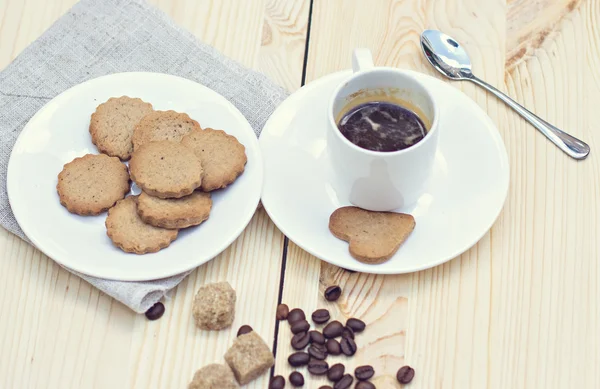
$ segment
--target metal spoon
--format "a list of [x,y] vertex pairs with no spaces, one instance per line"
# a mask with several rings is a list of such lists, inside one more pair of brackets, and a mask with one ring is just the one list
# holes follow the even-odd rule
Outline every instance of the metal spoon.
[[421,44],[425,57],[440,73],[453,80],[469,80],[484,88],[506,103],[547,137],[551,141],[572,158],[580,160],[586,158],[590,151],[589,145],[582,141],[564,132],[540,118],[494,87],[473,75],[471,68],[471,63],[468,54],[455,39],[437,30],[425,30],[421,35]]

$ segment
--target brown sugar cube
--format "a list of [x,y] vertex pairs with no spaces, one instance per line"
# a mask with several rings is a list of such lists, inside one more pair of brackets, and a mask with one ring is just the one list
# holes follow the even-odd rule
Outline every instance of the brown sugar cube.
[[228,282],[220,282],[204,285],[199,289],[194,299],[192,311],[196,324],[200,329],[209,330],[219,330],[229,327],[233,322],[235,315],[235,311],[236,295],[235,291]]
[[232,346],[226,353],[224,357],[226,361],[232,370],[239,384],[244,385],[250,382],[258,377],[274,365],[274,358],[270,349],[260,336],[254,331],[236,337]]
[[210,364],[196,371],[192,380],[188,385],[188,389],[237,389],[238,387],[231,369],[227,366],[222,364]]

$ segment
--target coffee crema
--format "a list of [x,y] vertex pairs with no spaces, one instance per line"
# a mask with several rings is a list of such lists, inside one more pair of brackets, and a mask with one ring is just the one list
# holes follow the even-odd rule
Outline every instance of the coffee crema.
[[352,108],[342,115],[338,122],[338,128],[344,137],[354,144],[365,149],[381,152],[393,152],[408,148],[421,141],[427,135],[427,129],[422,119],[413,111],[401,105],[385,101],[368,101]]

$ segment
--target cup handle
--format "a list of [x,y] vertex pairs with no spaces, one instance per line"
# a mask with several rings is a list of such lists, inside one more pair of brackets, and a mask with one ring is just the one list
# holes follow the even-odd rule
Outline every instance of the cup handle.
[[353,58],[352,62],[353,66],[353,71],[356,72],[369,69],[374,67],[371,51],[366,48],[356,48],[353,52]]

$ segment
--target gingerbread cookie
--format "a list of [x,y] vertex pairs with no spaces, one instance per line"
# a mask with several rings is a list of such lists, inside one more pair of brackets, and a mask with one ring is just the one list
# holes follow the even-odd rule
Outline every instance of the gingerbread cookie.
[[415,221],[412,215],[389,212],[374,212],[355,207],[342,207],[333,212],[329,221],[329,230],[338,238],[349,242],[350,254],[359,261],[370,264],[376,264],[384,262],[391,258],[408,237],[415,227]]
[[199,160],[193,151],[178,143],[167,141],[148,142],[135,150],[129,164],[131,178],[143,191],[152,196],[163,198],[179,198],[190,194],[201,185],[203,169]]
[[61,204],[67,208],[69,212],[81,215],[98,215],[111,207],[119,200],[125,197],[130,188],[127,167],[117,158],[101,154],[97,155],[87,154],[64,165],[63,169],[58,176],[57,189]]
[[211,195],[207,193],[196,191],[190,195],[176,199],[163,199],[151,196],[143,192],[139,195],[138,202],[138,213],[143,221],[154,226],[171,229],[179,229],[197,225],[208,219],[212,205]]
[[169,111],[154,111],[145,116],[139,121],[135,127],[132,139],[134,151],[147,142],[166,140],[179,142],[183,136],[194,130],[202,129],[198,122],[192,119],[186,113],[179,113],[171,110]]
[[194,151],[200,160],[204,170],[201,187],[203,191],[210,191],[223,188],[235,181],[237,177],[243,173],[247,160],[244,146],[233,136],[229,135],[223,131],[208,128],[203,130],[196,130],[183,137],[181,143]]
[[153,111],[152,105],[143,101],[138,98],[132,98],[125,96],[117,98],[111,98],[97,107],[96,111],[92,114],[89,129],[91,135],[92,141],[97,147],[100,152],[125,160],[129,159],[133,150],[132,138],[135,125],[146,115]]
[[114,207],[109,210],[105,225],[107,230],[107,234],[114,244],[125,252],[138,254],[153,253],[169,246],[171,242],[177,238],[178,230],[158,228],[145,223],[140,218],[137,211],[137,196],[131,196],[119,201]]

